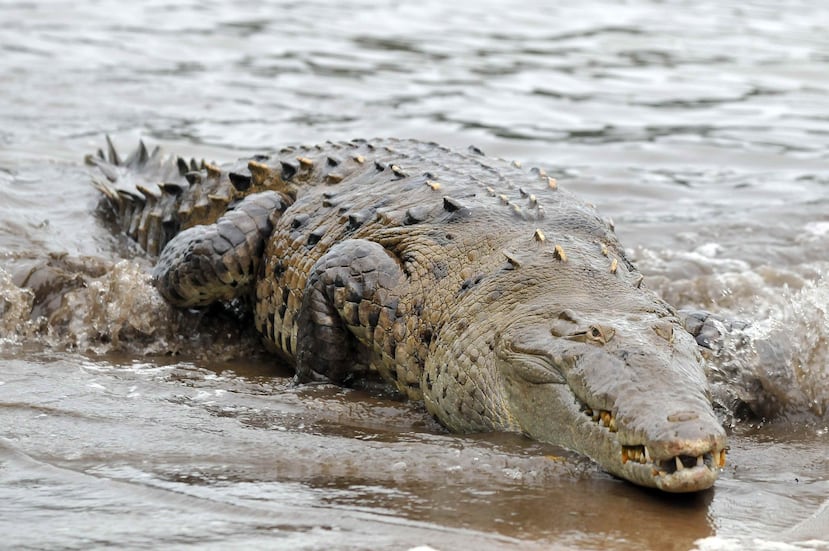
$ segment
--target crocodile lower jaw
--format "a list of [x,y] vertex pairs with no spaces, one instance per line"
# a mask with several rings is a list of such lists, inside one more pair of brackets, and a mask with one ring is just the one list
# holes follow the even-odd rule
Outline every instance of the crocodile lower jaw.
[[[699,455],[688,455],[682,454],[665,458],[654,458],[653,454],[646,444],[628,445],[619,443],[620,449],[620,476],[647,486],[651,486],[667,492],[692,492],[707,489],[713,485],[726,462],[726,450],[715,446]],[[618,430],[615,417],[609,410],[595,410],[585,406],[581,409],[590,419],[605,431],[607,437],[618,441]]]

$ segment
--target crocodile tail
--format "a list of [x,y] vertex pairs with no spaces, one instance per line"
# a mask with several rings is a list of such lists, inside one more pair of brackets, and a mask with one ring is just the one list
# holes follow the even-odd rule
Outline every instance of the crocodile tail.
[[97,168],[97,173],[93,175],[93,186],[102,193],[102,202],[113,214],[121,230],[150,254],[156,256],[171,239],[182,230],[195,225],[213,223],[224,213],[239,194],[226,173],[210,163],[163,155],[157,146],[150,152],[141,140],[137,148],[125,158],[121,158],[108,135],[106,153],[102,150],[86,157],[86,163]]

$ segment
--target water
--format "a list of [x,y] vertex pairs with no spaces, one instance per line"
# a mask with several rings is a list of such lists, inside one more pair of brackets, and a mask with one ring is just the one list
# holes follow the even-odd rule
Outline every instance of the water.
[[[0,528],[4,546],[19,548],[162,547],[305,549],[479,548],[484,549],[808,549],[829,547],[829,294],[829,39],[829,7],[816,1],[722,3],[710,1],[544,2],[259,2],[244,6],[219,2],[156,1],[130,4],[101,2],[0,2],[0,269]],[[289,143],[394,135],[432,140],[463,149],[472,142],[491,154],[540,166],[610,217],[651,286],[677,306],[699,307],[753,322],[713,360],[715,391],[730,433],[729,463],[713,492],[682,498],[655,495],[615,480],[582,458],[510,435],[447,435],[418,405],[331,387],[291,387],[289,371],[261,352],[254,335],[221,319],[171,311],[146,283],[147,261],[94,216],[96,197],[81,159],[102,144],[105,132],[126,148],[140,137],[175,152],[222,161]]]

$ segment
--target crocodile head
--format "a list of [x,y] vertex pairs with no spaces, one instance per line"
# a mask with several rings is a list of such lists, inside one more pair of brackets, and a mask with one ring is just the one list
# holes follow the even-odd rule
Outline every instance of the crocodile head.
[[681,328],[675,318],[654,313],[583,313],[565,308],[544,323],[529,313],[501,336],[495,349],[496,363],[504,385],[504,398],[510,413],[522,432],[535,439],[563,444],[590,457],[612,474],[644,486],[655,487],[668,492],[689,492],[705,489],[713,485],[725,460],[725,432],[712,411],[706,380],[694,339]]
[[572,264],[550,277],[550,263],[544,276],[525,263],[510,280],[493,277],[469,303],[469,314],[449,327],[438,347],[445,345],[447,352],[426,365],[426,406],[451,429],[471,431],[489,429],[519,431],[533,439],[561,445],[590,457],[608,472],[634,483],[670,492],[691,492],[711,488],[725,462],[725,432],[713,412],[703,362],[694,338],[682,328],[673,309],[648,290],[636,284],[637,273],[615,274],[608,271]]

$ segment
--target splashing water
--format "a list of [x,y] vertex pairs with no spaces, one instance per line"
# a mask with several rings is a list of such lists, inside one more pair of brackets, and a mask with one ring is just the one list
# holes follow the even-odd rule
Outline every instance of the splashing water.
[[[723,341],[716,352],[708,355],[715,399],[731,416],[769,418],[807,413],[825,418],[829,407],[829,279],[822,274],[829,272],[829,268],[821,263],[810,263],[784,269],[770,266],[750,267],[748,263],[737,259],[718,257],[717,245],[707,244],[689,252],[668,252],[638,251],[643,271],[650,274],[648,280],[667,301],[677,306],[700,308],[711,311],[723,320]],[[687,278],[677,277],[680,273],[691,274]]]
[[92,258],[73,259],[65,256],[53,257],[17,271],[14,276],[0,268],[0,326],[4,335],[2,343],[15,346],[36,336],[43,345],[58,349],[68,349],[99,354],[114,352],[150,355],[189,354],[220,359],[239,358],[261,349],[251,323],[238,323],[237,313],[219,310],[203,311],[180,311],[167,304],[152,284],[144,266],[133,260],[121,260],[114,263]]

